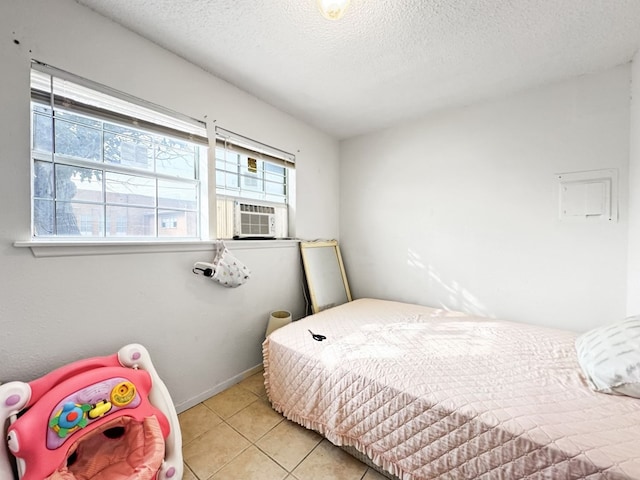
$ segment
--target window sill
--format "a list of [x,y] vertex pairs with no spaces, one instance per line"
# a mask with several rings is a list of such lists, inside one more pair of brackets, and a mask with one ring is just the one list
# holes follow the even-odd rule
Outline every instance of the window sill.
[[[215,241],[188,241],[184,242],[166,241],[94,241],[33,240],[29,241],[17,241],[12,245],[19,248],[30,248],[35,257],[52,257],[125,254],[162,253],[179,252],[212,251]],[[292,239],[284,240],[224,240],[229,250],[296,247],[300,240]]]

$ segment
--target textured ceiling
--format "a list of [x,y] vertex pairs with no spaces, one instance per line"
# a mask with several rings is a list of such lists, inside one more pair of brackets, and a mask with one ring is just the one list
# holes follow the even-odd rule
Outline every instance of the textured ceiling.
[[511,93],[517,90],[611,67],[629,61],[640,45],[640,0],[353,0],[343,19],[335,22],[324,19],[313,0],[76,0],[268,103],[341,139],[370,132],[438,109]]

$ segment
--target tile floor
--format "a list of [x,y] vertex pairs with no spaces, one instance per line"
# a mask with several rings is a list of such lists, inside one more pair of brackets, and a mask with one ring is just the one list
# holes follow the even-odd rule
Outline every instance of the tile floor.
[[341,450],[320,436],[286,419],[270,407],[263,384],[263,375],[261,371],[232,387],[184,412],[179,415],[183,441],[183,454],[186,467],[183,480],[387,480],[383,476]]

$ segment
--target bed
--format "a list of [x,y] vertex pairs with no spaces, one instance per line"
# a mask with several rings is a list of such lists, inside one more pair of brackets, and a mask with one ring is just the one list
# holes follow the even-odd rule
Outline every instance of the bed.
[[[640,399],[596,392],[590,389],[577,361],[575,343],[578,334],[561,330],[470,316],[460,313],[384,300],[360,299],[310,316],[273,332],[263,344],[266,391],[274,409],[293,421],[318,432],[337,445],[355,449],[386,472],[403,480],[499,478],[588,478],[625,479],[640,478]],[[318,342],[311,333],[327,337]]]

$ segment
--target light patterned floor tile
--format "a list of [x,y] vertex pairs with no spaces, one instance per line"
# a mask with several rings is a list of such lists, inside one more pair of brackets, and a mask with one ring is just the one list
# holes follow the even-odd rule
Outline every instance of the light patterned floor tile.
[[284,420],[259,440],[256,445],[282,466],[288,471],[292,471],[321,441],[322,437],[316,433],[288,420]]
[[252,445],[214,475],[210,480],[282,480],[288,475],[286,471],[267,456]]
[[240,382],[239,385],[257,395],[261,397],[266,397],[266,392],[264,382],[264,372],[260,372],[255,374]]
[[386,477],[374,470],[370,468],[369,467],[365,475],[362,480],[388,480],[387,477]]
[[182,480],[198,480],[196,476],[193,473],[188,467],[185,463],[184,470]]
[[183,480],[387,480],[384,476],[355,459],[314,432],[286,419],[272,409],[266,397],[262,372],[253,375],[227,390],[180,414],[179,419],[182,432],[185,466]]
[[252,403],[244,409],[231,417],[227,421],[231,426],[251,441],[255,442],[277,425],[284,420],[284,417],[271,408],[269,404],[266,400],[262,399]]
[[225,420],[252,403],[258,400],[259,397],[253,393],[238,385],[234,385],[228,389],[202,402]]
[[361,480],[368,467],[326,440],[323,440],[305,459],[292,473],[300,480]]
[[218,425],[186,445],[183,449],[184,460],[191,469],[201,480],[205,480],[219,470],[236,457],[251,444],[248,441],[225,423]]
[[182,413],[178,416],[182,435],[183,445],[185,445],[191,441],[204,433],[222,422],[221,418],[203,404],[199,404]]

